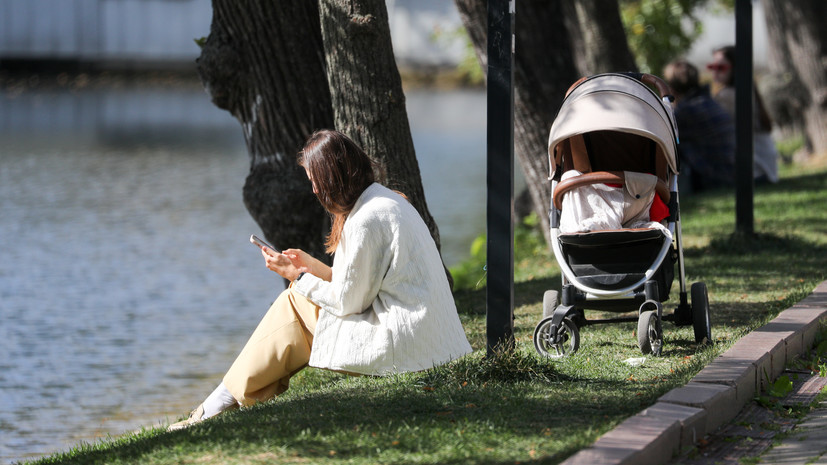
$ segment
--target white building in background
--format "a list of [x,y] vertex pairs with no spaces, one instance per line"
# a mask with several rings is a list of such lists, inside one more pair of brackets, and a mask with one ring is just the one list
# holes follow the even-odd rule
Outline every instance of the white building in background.
[[0,60],[60,60],[102,64],[109,62],[134,65],[191,62],[200,52],[193,39],[208,35],[212,14],[209,0],[0,0]]
[[[212,18],[211,0],[0,0],[0,60],[49,60],[136,67],[190,64],[200,53],[194,40],[208,35]],[[455,29],[461,25],[453,0],[388,0],[387,4],[395,51],[399,60],[405,64],[448,65],[458,62],[462,52],[462,41],[438,42],[431,37],[437,28]]]
[[[4,60],[51,60],[131,67],[190,66],[200,51],[194,40],[208,35],[212,18],[211,0],[0,0],[0,68]],[[400,64],[408,66],[452,66],[462,58],[464,46],[461,40],[435,40],[435,31],[454,31],[462,25],[453,0],[386,0],[395,55]],[[734,14],[727,17],[704,14],[705,32],[687,56],[699,66],[708,61],[712,48],[734,42]],[[753,20],[755,60],[756,67],[766,64],[766,29],[760,2],[753,2],[754,16]]]

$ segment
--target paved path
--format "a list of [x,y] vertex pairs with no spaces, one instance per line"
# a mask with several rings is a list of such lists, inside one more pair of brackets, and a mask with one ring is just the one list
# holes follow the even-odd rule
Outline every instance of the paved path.
[[798,372],[786,372],[781,375],[793,380],[793,389],[788,395],[769,406],[764,406],[752,401],[728,424],[709,434],[696,444],[696,448],[686,452],[671,461],[671,465],[741,465],[746,458],[760,458],[760,463],[773,464],[777,463],[802,465],[813,462],[827,450],[827,404],[809,412],[803,420],[788,414],[787,409],[805,410],[811,405],[827,383],[827,378]]
[[[822,321],[827,321],[827,281],[820,284],[807,298],[780,313],[775,319],[743,337],[728,350],[702,369],[687,385],[669,391],[652,406],[625,421],[601,437],[591,446],[578,452],[562,464],[569,465],[658,465],[669,463],[689,464],[692,460],[715,459],[719,461],[698,463],[728,463],[702,451],[716,442],[716,435],[726,431],[727,427],[740,428],[758,437],[745,436],[741,447],[734,455],[754,457],[760,455],[762,463],[805,464],[827,462],[827,406],[816,410],[798,425],[794,419],[774,416],[759,417],[773,412],[750,411],[759,407],[752,400],[769,386],[769,379],[774,380],[785,373],[787,363],[812,348]],[[811,383],[805,388],[802,380],[793,394],[805,392],[813,399],[821,388]],[[767,451],[776,437],[785,437],[781,444]],[[696,456],[680,455],[697,448]],[[739,415],[755,415],[744,420]]]
[[827,465],[827,415],[827,402],[821,402],[820,407],[816,409],[794,428],[790,435],[779,444],[760,456],[760,463],[764,463],[780,465],[793,465],[816,464]]

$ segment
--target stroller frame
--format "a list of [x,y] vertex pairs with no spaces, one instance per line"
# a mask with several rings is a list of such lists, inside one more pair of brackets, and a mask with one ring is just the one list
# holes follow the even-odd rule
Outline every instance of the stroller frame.
[[[678,326],[693,325],[696,343],[711,340],[708,295],[705,283],[694,283],[687,292],[678,196],[678,161],[676,155],[678,136],[671,107],[672,96],[668,85],[654,75],[633,73],[611,73],[582,78],[571,86],[551,130],[549,145],[550,174],[552,198],[549,212],[552,249],[562,271],[562,300],[556,290],[546,290],[543,297],[543,317],[534,330],[534,348],[542,355],[553,358],[577,352],[580,344],[579,328],[588,325],[637,321],[637,344],[643,353],[660,355],[663,345],[663,320],[672,321]],[[591,171],[591,152],[585,170],[573,154],[575,145],[583,146],[582,138],[593,135],[651,144],[652,163],[640,171],[654,172],[659,178],[657,191],[668,207],[668,236],[658,229],[618,230],[579,234],[563,234],[559,232],[562,198],[570,190],[587,184],[624,182],[623,174],[616,171]],[[600,80],[606,81],[610,92],[624,94],[628,79],[636,83],[628,93],[644,102],[642,112],[653,111],[660,115],[659,125],[645,122],[642,127],[626,124],[623,108],[617,103],[630,96],[609,95],[610,103],[602,102],[601,110],[610,112],[607,129],[587,121],[585,130],[574,126],[578,123],[571,108],[584,100],[588,104],[588,94],[603,92],[599,85]],[[679,268],[680,299],[673,313],[664,315],[663,302],[668,301],[676,260]],[[637,309],[637,316],[602,319],[586,319],[585,309],[613,312],[630,312]],[[577,169],[585,174],[561,181],[561,170]],[[632,263],[633,273],[622,269],[627,261]],[[578,93],[579,87],[585,83],[588,88]],[[644,121],[633,115],[633,123]],[[646,259],[631,259],[642,254]],[[599,260],[595,266],[588,260]],[[655,87],[659,95],[647,86]],[[633,158],[636,150],[629,150]]]

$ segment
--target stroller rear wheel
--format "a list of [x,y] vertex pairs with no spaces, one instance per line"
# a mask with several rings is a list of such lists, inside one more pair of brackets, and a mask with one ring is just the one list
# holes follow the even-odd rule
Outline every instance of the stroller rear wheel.
[[643,354],[647,354],[660,355],[663,343],[662,335],[658,328],[658,317],[656,311],[649,310],[641,312],[638,322],[637,335],[639,348]]
[[552,323],[553,317],[549,316],[540,321],[535,329],[534,336],[534,342],[535,348],[539,354],[549,358],[560,358],[574,353],[579,349],[580,339],[579,331],[576,324],[569,318],[564,318],[559,326],[553,334],[552,331]]
[[710,343],[712,342],[711,333],[711,326],[709,314],[709,305],[707,288],[704,282],[692,283],[691,290],[692,321],[694,330],[695,342],[700,344],[705,340]]

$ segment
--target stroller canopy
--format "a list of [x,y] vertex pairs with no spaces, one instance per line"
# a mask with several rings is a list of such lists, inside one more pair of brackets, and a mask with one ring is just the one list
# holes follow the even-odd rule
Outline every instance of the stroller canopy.
[[548,149],[550,160],[550,176],[554,177],[556,168],[561,162],[562,151],[557,146],[575,136],[598,131],[612,131],[642,136],[656,143],[656,156],[666,163],[671,173],[679,173],[676,158],[676,145],[677,133],[671,107],[667,104],[642,82],[633,77],[621,74],[601,74],[586,79],[574,87],[566,97],[551,128]]

